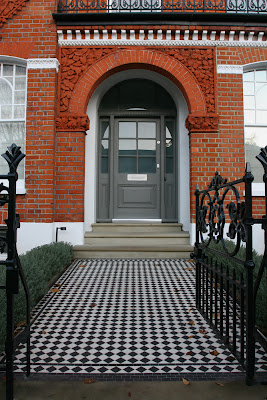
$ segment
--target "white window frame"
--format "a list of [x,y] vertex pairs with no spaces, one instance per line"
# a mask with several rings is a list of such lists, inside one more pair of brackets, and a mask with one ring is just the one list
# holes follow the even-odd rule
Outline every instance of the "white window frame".
[[[263,69],[266,69],[267,71],[267,61],[262,61],[260,62],[252,63],[244,65],[243,68],[243,74],[247,72]],[[254,183],[253,181],[252,186],[252,196],[259,197],[265,196],[265,186],[264,182],[260,183]],[[244,144],[246,147],[245,140],[245,134],[244,137]],[[244,124],[244,129],[245,127],[245,122]],[[262,173],[264,174],[264,170]]]
[[[25,125],[24,150],[22,150],[26,153],[26,145],[27,123],[26,117],[27,107],[27,93],[28,75],[27,60],[15,57],[7,56],[0,56],[0,64],[5,64],[16,65],[21,66],[26,68],[26,78],[25,95],[26,99],[25,110],[25,117],[24,119]],[[24,166],[24,178],[18,178],[16,188],[16,194],[26,194],[25,179],[25,164]],[[4,184],[7,187],[9,183],[8,180],[0,180],[0,182]],[[7,166],[7,174],[8,172],[8,164]]]

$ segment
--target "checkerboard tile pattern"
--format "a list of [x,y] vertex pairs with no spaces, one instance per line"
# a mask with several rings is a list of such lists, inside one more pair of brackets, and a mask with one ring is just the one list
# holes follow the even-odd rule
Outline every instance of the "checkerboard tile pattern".
[[[31,353],[32,373],[68,374],[121,375],[126,377],[132,374],[141,374],[156,377],[165,374],[206,374],[241,373],[242,369],[237,361],[212,330],[195,308],[194,291],[194,264],[185,260],[120,260],[92,259],[75,261],[53,287],[58,291],[50,291],[34,311],[35,322],[32,326]],[[15,372],[25,372],[25,345],[20,345],[16,353]],[[259,346],[257,353],[257,368],[258,372],[267,371],[267,356]]]

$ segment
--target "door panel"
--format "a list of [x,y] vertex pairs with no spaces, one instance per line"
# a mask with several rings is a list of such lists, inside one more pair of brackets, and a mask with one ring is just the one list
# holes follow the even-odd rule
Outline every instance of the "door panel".
[[159,120],[137,119],[117,119],[115,125],[115,141],[114,164],[114,218],[160,218],[160,161]]

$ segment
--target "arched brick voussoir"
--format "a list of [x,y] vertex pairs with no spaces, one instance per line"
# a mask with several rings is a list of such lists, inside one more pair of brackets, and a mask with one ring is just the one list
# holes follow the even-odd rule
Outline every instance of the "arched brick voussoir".
[[175,83],[178,88],[180,89],[184,96],[191,114],[201,114],[206,113],[206,106],[204,96],[194,75],[179,61],[171,57],[156,51],[140,49],[128,50],[123,49],[102,58],[98,61],[88,67],[88,68],[78,82],[73,92],[69,109],[71,113],[82,114],[86,112],[87,106],[92,95],[97,86],[109,76],[121,71],[128,69],[146,69],[155,71],[165,76]]

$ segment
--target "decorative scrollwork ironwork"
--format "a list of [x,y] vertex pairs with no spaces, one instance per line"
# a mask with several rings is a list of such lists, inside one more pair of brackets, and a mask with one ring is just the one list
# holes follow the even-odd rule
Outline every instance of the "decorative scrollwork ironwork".
[[106,9],[106,12],[140,12],[144,11],[147,12],[162,11],[175,12],[179,11],[186,12],[207,12],[244,13],[267,13],[267,7],[266,0],[230,0],[226,1],[222,0],[170,0],[163,1],[143,0],[111,0],[107,1],[103,0],[58,0],[58,13],[101,12]]
[[[235,256],[238,252],[240,247],[241,241],[245,242],[247,241],[245,225],[244,226],[245,212],[245,206],[244,202],[241,203],[239,193],[234,183],[231,182],[227,183],[227,179],[224,179],[217,171],[208,186],[208,189],[201,192],[200,204],[197,211],[197,218],[196,222],[198,231],[200,235],[200,241],[203,248],[208,247],[212,241],[216,244],[221,243],[225,252],[230,256]],[[235,241],[235,246],[232,252],[228,251],[225,241],[226,237]],[[227,218],[230,220],[228,232],[226,232],[226,226]],[[227,195],[233,200],[226,204]]]
[[216,170],[215,175],[212,179],[211,182],[208,187],[210,189],[214,187],[215,189],[221,185],[226,183],[227,181],[227,179],[222,178],[222,177]]
[[[0,183],[0,207],[3,206],[8,203],[8,198],[9,188],[3,185],[3,183]],[[1,193],[3,192],[8,192],[6,193]]]

